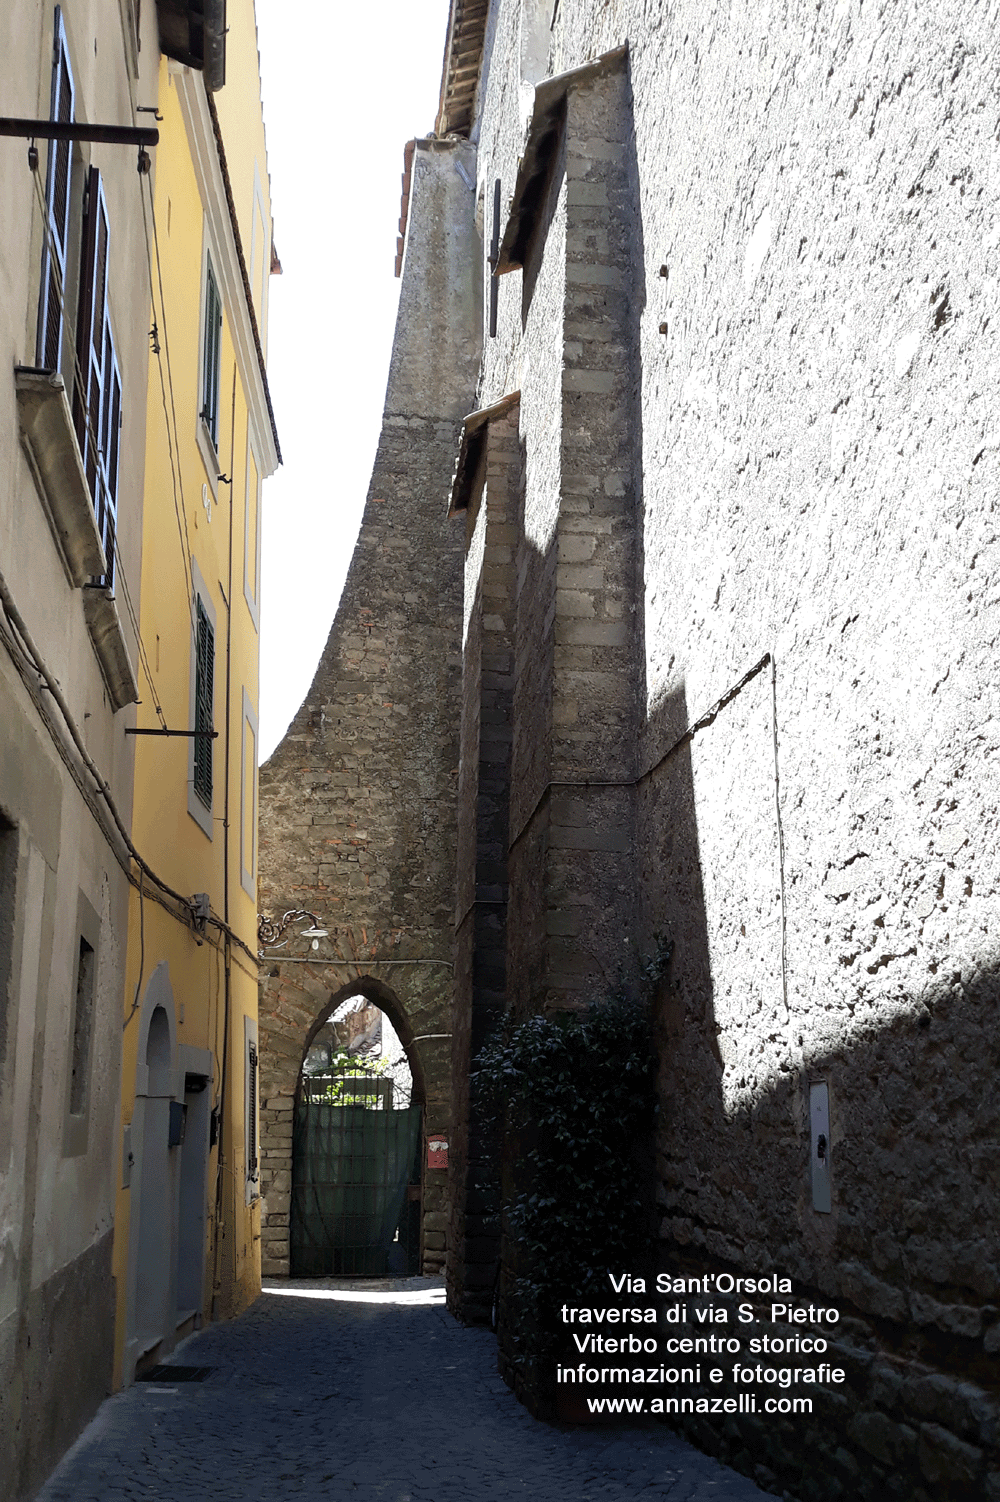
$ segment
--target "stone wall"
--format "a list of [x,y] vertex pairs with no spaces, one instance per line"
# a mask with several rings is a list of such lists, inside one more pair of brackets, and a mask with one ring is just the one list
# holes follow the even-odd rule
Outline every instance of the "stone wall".
[[[263,1274],[288,1272],[288,1208],[291,1179],[291,1120],[299,1069],[308,1042],[338,1001],[362,993],[387,1013],[409,1055],[416,1093],[425,1103],[425,1130],[448,1134],[450,1121],[450,1053],[461,626],[461,541],[447,520],[447,498],[461,417],[473,406],[479,353],[479,244],[474,229],[475,150],[463,142],[416,142],[402,289],[382,432],[358,542],[334,624],[310,691],[281,744],[260,773],[260,911],[277,916],[290,909],[309,909],[329,933],[313,952],[302,939],[265,956],[260,1009]],[[445,1259],[445,1172],[424,1169],[423,1267],[439,1271]]]
[[458,815],[457,951],[452,1038],[452,1142],[450,1190],[451,1227],[447,1273],[449,1307],[464,1320],[485,1322],[491,1319],[500,1248],[500,1192],[496,1132],[485,1123],[469,1082],[478,1052],[503,1015],[506,986],[509,809],[512,717],[515,545],[518,533],[515,515],[523,481],[516,403],[486,424],[481,474],[466,511],[465,626],[463,649],[461,745]]
[[[1000,1302],[995,941],[990,937],[1000,863],[995,783],[1000,719],[992,661],[1000,631],[995,364],[988,343],[998,304],[997,73],[988,8],[788,4],[779,15],[687,0],[653,16],[636,0],[563,0],[554,16],[548,70],[559,74],[628,43],[620,96],[567,83],[566,132],[542,245],[500,284],[497,336],[484,344],[480,405],[519,388],[524,475],[517,568],[506,1002],[519,1013],[594,997],[664,937],[675,942],[673,967],[656,1005],[661,1052],[660,1189],[664,1261],[687,1269],[788,1274],[802,1298],[837,1304],[848,1392],[826,1392],[816,1423],[763,1424],[749,1415],[698,1430],[699,1441],[797,1496],[1000,1496],[995,1360]],[[525,145],[518,7],[492,17],[477,127],[482,199],[499,177],[508,205]],[[809,1086],[830,1087],[833,1210],[812,1208]],[[549,783],[588,777],[619,786],[573,795]]]

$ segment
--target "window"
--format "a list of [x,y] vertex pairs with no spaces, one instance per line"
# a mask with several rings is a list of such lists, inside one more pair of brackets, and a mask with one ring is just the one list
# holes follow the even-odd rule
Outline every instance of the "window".
[[107,294],[109,238],[108,214],[100,172],[92,166],[87,173],[81,265],[77,349],[81,377],[75,387],[74,414],[80,448],[108,570],[102,582],[107,588],[113,585],[120,428],[122,417],[122,385],[111,326]]
[[206,262],[202,351],[202,397],[201,416],[216,452],[218,448],[218,432],[221,350],[222,303],[210,256]]
[[[211,732],[214,727],[215,651],[217,632],[216,610],[211,595],[196,559],[192,559],[193,592],[191,616],[188,725],[194,731]],[[197,734],[188,740],[188,812],[210,840],[214,834],[213,809],[214,780],[213,741],[210,734]]]
[[259,630],[259,602],[261,569],[260,546],[261,511],[261,467],[257,456],[256,445],[248,426],[245,503],[244,548],[244,594],[250,615],[255,627]]
[[241,806],[241,885],[248,895],[256,901],[257,780],[257,756],[258,722],[245,688],[242,697],[243,722],[242,727]]
[[207,808],[211,810],[213,785],[213,743],[209,733],[213,730],[214,708],[214,663],[215,641],[214,627],[206,611],[200,595],[196,595],[195,723],[193,728],[200,733],[194,737],[194,791]]
[[[38,324],[36,363],[42,368],[53,371],[60,370],[62,354],[63,319],[63,297],[66,279],[70,217],[71,143],[51,141],[48,146],[45,204],[46,214]],[[55,11],[53,65],[50,112],[51,120],[68,123],[74,118],[74,86],[61,10],[58,6]]]
[[95,951],[85,937],[81,936],[79,941],[71,1064],[69,1112],[73,1117],[85,1114],[86,1106],[95,985]]
[[13,1016],[13,957],[15,926],[17,863],[18,859],[18,829],[0,813],[0,1085],[3,1082]]
[[100,917],[84,894],[80,891],[77,908],[77,945],[74,957],[75,988],[72,1001],[71,1031],[68,1037],[63,1132],[63,1155],[69,1157],[85,1154],[88,1147],[88,1124],[95,1016],[100,928]]

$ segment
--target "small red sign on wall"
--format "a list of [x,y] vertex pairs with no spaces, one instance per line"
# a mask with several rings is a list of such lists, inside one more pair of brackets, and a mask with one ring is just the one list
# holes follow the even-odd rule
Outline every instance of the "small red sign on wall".
[[427,1168],[432,1169],[446,1169],[448,1165],[448,1140],[438,1135],[432,1135],[427,1138]]

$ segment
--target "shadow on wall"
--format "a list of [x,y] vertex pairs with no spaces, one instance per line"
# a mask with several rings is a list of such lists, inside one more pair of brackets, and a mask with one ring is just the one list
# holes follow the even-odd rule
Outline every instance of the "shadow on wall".
[[[675,954],[655,1007],[661,1058],[658,1148],[664,1264],[687,1273],[779,1274],[794,1279],[796,1299],[838,1309],[830,1352],[847,1376],[843,1385],[815,1388],[813,1415],[691,1417],[692,1438],[761,1480],[815,1498],[904,1496],[912,1502],[985,1496],[998,1477],[995,1355],[1000,1348],[1000,1271],[997,1256],[1000,1119],[995,956],[984,953],[980,969],[916,993],[887,990],[880,974],[837,1010],[815,988],[786,1006],[785,891],[776,795],[776,689],[752,620],[737,624],[728,644],[734,693],[698,721],[677,678],[648,714],[642,433],[639,320],[642,302],[635,296],[623,335],[631,381],[625,415],[607,398],[563,388],[559,537],[543,552],[527,544],[521,509],[510,870],[508,1006],[517,1014],[597,996],[634,977],[637,958],[672,940]],[[587,653],[587,633],[561,616],[556,547],[570,533],[579,541],[597,516],[635,565],[629,588],[635,622],[628,667],[605,646]],[[831,1209],[814,1207],[810,1088],[828,1090]],[[589,784],[557,810],[558,786],[546,793],[540,763],[579,783],[591,778],[633,789],[635,836],[615,877],[614,851],[625,822],[623,795]],[[614,295],[588,291],[574,278],[565,298],[589,359],[585,329],[614,315]],[[631,119],[624,137],[637,265],[644,264]],[[623,470],[629,477],[629,508],[609,506],[602,478]],[[616,672],[636,688],[627,752],[619,738],[628,688],[611,682]],[[521,403],[531,476],[532,395],[525,389]],[[597,542],[587,562],[612,577],[611,558]],[[586,630],[606,621],[596,593]],[[505,1191],[514,1193],[517,1168],[507,1153]],[[743,1325],[743,1341],[762,1332]]]
[[[753,681],[648,779],[639,802],[643,943],[656,934],[675,942],[671,969],[656,1001],[661,1111],[658,1147],[664,1265],[677,1274],[783,1275],[793,1279],[796,1300],[840,1311],[822,1332],[832,1340],[828,1359],[846,1373],[842,1385],[812,1388],[812,1417],[693,1417],[684,1421],[694,1441],[770,1485],[818,1498],[857,1496],[957,1499],[987,1494],[987,1472],[997,1464],[1000,1273],[997,1256],[1000,1108],[995,1085],[1000,1054],[996,1023],[1000,976],[992,954],[976,971],[912,993],[873,992],[866,1005],[825,1013],[821,995],[784,1007],[778,834],[774,816],[772,686],[768,669]],[[823,1148],[833,1186],[829,1214],[814,1197],[813,1170],[820,1125],[810,1121],[810,1091],[819,1084],[828,1090],[829,1116]],[[648,745],[672,745],[684,733],[690,712],[681,688],[666,697],[647,728]],[[753,1299],[759,1324],[739,1325],[733,1299],[718,1299],[750,1365],[749,1338],[802,1334],[798,1326],[772,1327],[770,1298]],[[738,752],[739,778],[721,821],[718,800],[726,742]],[[699,835],[699,808],[711,829],[714,860],[707,866]],[[775,1366],[809,1366],[809,1356],[772,1356]],[[758,887],[746,883],[747,870],[761,873]],[[718,1395],[738,1396],[727,1382]]]

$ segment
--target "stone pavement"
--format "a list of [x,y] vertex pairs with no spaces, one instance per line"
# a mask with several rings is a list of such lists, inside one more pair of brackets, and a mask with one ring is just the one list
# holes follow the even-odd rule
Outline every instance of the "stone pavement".
[[446,1313],[441,1280],[413,1279],[360,1286],[330,1279],[305,1282],[269,1280],[259,1301],[237,1321],[208,1327],[179,1346],[169,1362],[215,1368],[203,1382],[141,1383],[110,1398],[39,1494],[38,1502],[116,1502],[120,1499],[208,1499],[217,1502],[277,1502],[287,1498],[333,1502],[597,1502],[601,1499],[640,1499],[644,1502],[750,1502],[767,1496],[750,1481],[700,1453],[666,1429],[596,1430],[551,1426],[532,1419],[495,1373],[495,1339],[485,1330],[462,1327]]

